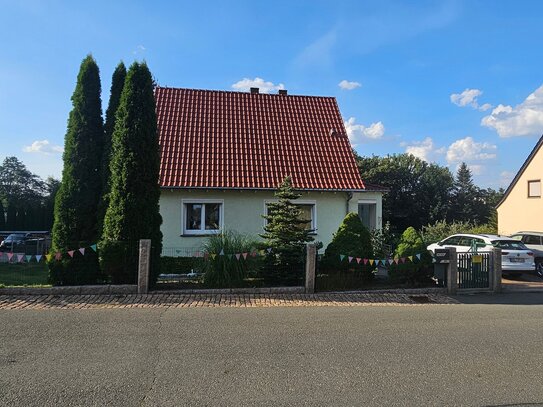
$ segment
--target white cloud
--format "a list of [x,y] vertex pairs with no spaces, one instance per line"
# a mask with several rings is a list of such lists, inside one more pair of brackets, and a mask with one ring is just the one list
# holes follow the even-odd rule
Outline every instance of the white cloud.
[[465,162],[472,167],[478,163],[497,158],[496,157],[497,146],[493,144],[484,142],[480,143],[474,141],[473,137],[466,137],[466,138],[458,140],[451,144],[448,148],[446,156],[447,162],[450,164]]
[[337,85],[342,89],[347,90],[352,90],[357,88],[361,86],[360,82],[343,80]]
[[351,144],[356,145],[360,143],[365,140],[376,140],[380,139],[384,135],[385,129],[384,125],[381,121],[373,123],[369,126],[365,126],[361,124],[356,124],[356,120],[353,116],[344,123],[346,128],[347,134],[351,142]]
[[450,101],[454,104],[460,107],[464,107],[469,106],[475,109],[483,111],[490,109],[492,105],[488,103],[482,104],[484,105],[479,105],[478,101],[478,97],[484,93],[478,89],[472,89],[466,88],[462,93],[450,95]]
[[434,161],[437,155],[442,155],[445,151],[444,147],[437,149],[431,137],[427,137],[421,141],[416,141],[409,143],[402,143],[401,145],[405,147],[405,152],[423,160],[429,162]]
[[133,49],[132,53],[135,55],[143,53],[146,49],[143,45],[138,45],[134,51]]
[[251,87],[259,88],[260,93],[268,93],[272,91],[281,90],[285,88],[284,84],[281,83],[277,85],[275,85],[271,82],[258,77],[254,78],[255,79],[244,78],[232,85],[232,88],[239,91],[249,91]]
[[514,107],[507,105],[500,104],[492,111],[490,115],[484,117],[481,121],[481,125],[494,129],[500,137],[504,138],[518,136],[540,136],[543,132],[543,85],[531,94],[521,103]]
[[47,140],[35,140],[31,145],[23,147],[23,151],[29,153],[39,153],[47,155],[63,153],[63,147],[57,145],[53,145]]

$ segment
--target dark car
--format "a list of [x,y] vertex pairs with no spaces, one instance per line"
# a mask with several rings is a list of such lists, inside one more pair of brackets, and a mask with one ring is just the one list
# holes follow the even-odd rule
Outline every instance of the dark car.
[[43,238],[38,238],[34,237],[29,233],[12,233],[5,238],[0,244],[0,251],[6,252],[25,251],[26,248],[30,246],[33,247],[37,246],[39,241],[43,241]]

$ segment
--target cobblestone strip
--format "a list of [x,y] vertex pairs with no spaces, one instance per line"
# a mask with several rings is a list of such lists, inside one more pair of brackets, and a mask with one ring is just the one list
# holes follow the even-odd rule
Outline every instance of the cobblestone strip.
[[142,295],[135,294],[119,295],[74,295],[12,296],[0,295],[0,310],[11,309],[71,309],[152,308],[175,307],[175,308],[216,307],[241,308],[250,307],[296,307],[319,306],[422,306],[432,304],[458,304],[455,299],[439,294],[416,295],[418,301],[413,300],[408,294],[381,293],[377,294],[365,293],[335,293],[303,294],[169,294],[154,293]]

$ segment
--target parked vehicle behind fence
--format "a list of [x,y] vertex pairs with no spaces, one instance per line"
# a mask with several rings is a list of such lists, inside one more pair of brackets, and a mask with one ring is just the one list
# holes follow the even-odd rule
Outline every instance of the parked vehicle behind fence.
[[490,251],[495,247],[502,249],[502,272],[505,274],[519,274],[525,272],[535,272],[535,261],[534,252],[527,247],[520,241],[507,237],[496,235],[457,234],[448,237],[441,241],[430,245],[426,248],[434,255],[436,249],[441,249],[454,247],[458,253],[464,253],[472,252],[476,246],[478,252],[486,252]]

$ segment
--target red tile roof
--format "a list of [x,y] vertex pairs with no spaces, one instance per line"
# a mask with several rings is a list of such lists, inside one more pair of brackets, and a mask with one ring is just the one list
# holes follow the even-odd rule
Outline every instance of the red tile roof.
[[335,98],[327,97],[257,94],[238,92],[184,89],[157,87],[155,93],[161,154],[160,183],[161,187],[240,189],[276,189],[285,177],[291,175],[295,189],[310,190],[363,190],[364,188]]

